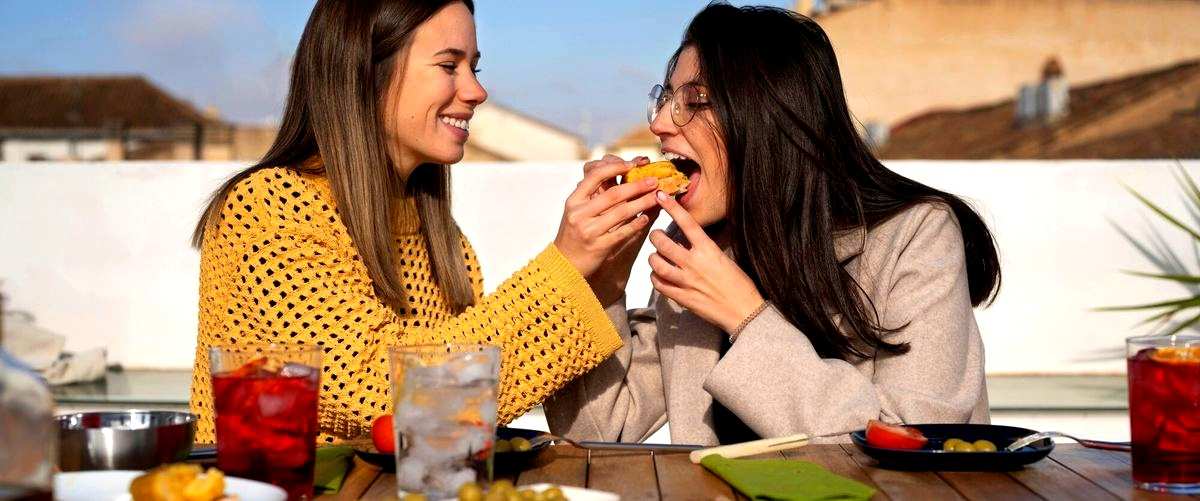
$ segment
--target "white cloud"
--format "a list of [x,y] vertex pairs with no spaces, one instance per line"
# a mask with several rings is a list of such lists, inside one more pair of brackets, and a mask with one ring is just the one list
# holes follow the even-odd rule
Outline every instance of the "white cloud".
[[216,106],[223,117],[237,121],[260,121],[278,116],[286,93],[290,56],[295,47],[282,47],[276,32],[283,27],[272,25],[256,5],[248,2],[229,0],[156,0],[138,3],[112,30],[124,58],[173,92],[185,97],[199,107]]

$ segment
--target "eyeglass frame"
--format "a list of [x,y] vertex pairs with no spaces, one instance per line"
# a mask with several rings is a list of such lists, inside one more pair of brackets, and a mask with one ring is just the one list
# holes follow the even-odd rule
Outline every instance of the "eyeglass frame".
[[648,122],[652,124],[663,107],[669,100],[672,104],[671,117],[672,123],[677,127],[683,127],[692,121],[699,110],[687,110],[692,114],[682,123],[676,121],[676,114],[682,114],[681,110],[688,104],[681,104],[675,97],[683,94],[679,92],[686,88],[691,87],[695,92],[702,102],[690,103],[694,106],[700,106],[704,109],[711,107],[711,103],[707,101],[707,93],[700,89],[696,82],[689,82],[676,89],[671,89],[661,84],[655,84],[648,93],[647,114]]

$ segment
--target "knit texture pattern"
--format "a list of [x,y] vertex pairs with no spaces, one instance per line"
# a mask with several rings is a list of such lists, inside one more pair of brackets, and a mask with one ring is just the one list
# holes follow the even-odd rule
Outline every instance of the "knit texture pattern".
[[219,218],[210,223],[201,250],[199,328],[190,402],[191,411],[198,415],[196,442],[216,441],[208,349],[214,346],[250,347],[271,345],[318,347],[323,351],[318,414],[321,441],[332,442],[368,435],[373,418],[392,411],[388,349],[394,345],[477,343],[501,346],[502,362],[498,396],[498,421],[503,424],[523,414],[576,377],[589,371],[621,346],[621,340],[586,281],[552,244],[487,296],[482,296],[483,284],[477,258],[465,238],[461,249],[477,302],[458,316],[452,313],[434,277],[415,206],[410,199],[397,205],[393,230],[397,265],[408,300],[398,312],[377,298],[367,271],[335,209],[333,194],[325,178],[280,167],[260,170],[239,183],[229,194]]

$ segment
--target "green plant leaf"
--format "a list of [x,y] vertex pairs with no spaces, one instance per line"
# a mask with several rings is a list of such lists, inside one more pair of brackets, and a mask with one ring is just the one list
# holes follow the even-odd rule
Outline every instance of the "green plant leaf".
[[1200,297],[1185,298],[1156,303],[1127,306],[1101,307],[1096,309],[1096,311],[1130,311],[1177,307],[1181,309],[1183,308],[1196,307],[1200,306]]
[[1192,275],[1168,274],[1160,274],[1126,270],[1122,270],[1122,272],[1132,275],[1144,277],[1168,280],[1183,283],[1200,283],[1200,276]]
[[1168,321],[1177,313],[1188,308],[1174,308],[1144,319],[1135,324],[1135,327],[1139,327],[1145,325],[1158,321]]
[[1172,329],[1165,333],[1161,334],[1163,336],[1170,336],[1175,334],[1197,323],[1200,319],[1200,314],[1197,315],[1173,327]]
[[1182,165],[1177,162],[1177,170],[1184,182],[1190,195],[1190,199],[1195,207],[1200,207],[1200,191],[1193,179],[1182,166]]
[[1193,239],[1200,240],[1200,233],[1187,226],[1133,189],[1126,186],[1127,190],[1146,206],[1165,220],[1191,235]]

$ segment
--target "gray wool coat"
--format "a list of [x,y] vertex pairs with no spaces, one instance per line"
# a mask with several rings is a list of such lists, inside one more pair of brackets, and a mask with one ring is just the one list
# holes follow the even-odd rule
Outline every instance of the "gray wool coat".
[[868,231],[850,232],[834,240],[838,258],[868,294],[884,326],[908,326],[885,339],[910,343],[909,353],[848,361],[821,358],[803,333],[771,305],[746,326],[723,358],[719,356],[721,341],[729,335],[656,292],[647,308],[627,310],[623,299],[605,308],[626,343],[621,349],[595,369],[577,379],[544,403],[551,432],[574,439],[641,442],[669,421],[672,443],[717,445],[711,411],[714,400],[728,408],[760,436],[772,437],[803,433],[831,437],[822,441],[846,441],[848,432],[863,428],[870,418],[893,423],[987,423],[989,419],[984,373],[984,349],[969,296],[963,241],[957,219],[946,205],[919,203]]

